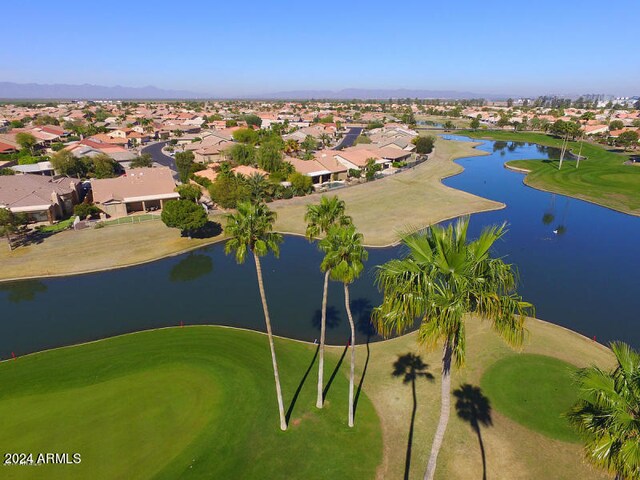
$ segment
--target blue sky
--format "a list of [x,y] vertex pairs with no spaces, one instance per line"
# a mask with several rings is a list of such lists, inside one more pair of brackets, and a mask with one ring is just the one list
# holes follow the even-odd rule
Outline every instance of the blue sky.
[[0,81],[140,86],[149,85],[194,91],[214,95],[248,95],[291,90],[359,88],[394,88],[460,90],[489,94],[536,95],[546,93],[583,93],[640,94],[640,53],[637,29],[640,7],[639,0],[611,0],[607,2],[589,0],[473,1],[390,1],[252,2],[113,0],[109,2],[20,0],[3,3],[3,40],[0,46]]

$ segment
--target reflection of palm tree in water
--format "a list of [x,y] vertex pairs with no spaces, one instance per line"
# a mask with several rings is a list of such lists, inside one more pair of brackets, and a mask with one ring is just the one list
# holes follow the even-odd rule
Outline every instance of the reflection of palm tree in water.
[[554,231],[554,233],[558,235],[562,235],[566,233],[567,229],[566,223],[566,219],[570,201],[569,197],[565,197],[565,204],[562,215],[562,218],[559,224]]
[[549,206],[542,216],[542,221],[543,225],[549,225],[554,221],[555,217],[555,201],[556,195],[552,193],[550,198],[550,202]]

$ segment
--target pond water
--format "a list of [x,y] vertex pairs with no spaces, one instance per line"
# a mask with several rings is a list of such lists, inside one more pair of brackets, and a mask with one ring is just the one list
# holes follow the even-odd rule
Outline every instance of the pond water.
[[[470,233],[475,236],[483,225],[508,221],[510,226],[506,239],[497,246],[496,253],[519,267],[522,294],[536,305],[538,317],[570,328],[603,342],[619,338],[640,347],[640,330],[637,325],[640,309],[638,240],[640,236],[640,219],[580,201],[531,189],[522,184],[522,175],[502,168],[506,160],[530,158],[554,158],[558,151],[528,144],[484,142],[480,148],[491,155],[458,160],[466,172],[445,181],[448,185],[509,204],[506,209],[472,216]],[[87,275],[0,284],[0,358],[117,335],[156,327],[197,324],[219,324],[265,330],[253,262],[237,266],[233,257],[224,255],[223,244],[217,244],[190,253],[135,267]],[[312,341],[318,337],[323,276],[318,268],[321,257],[315,245],[299,237],[285,237],[280,258],[265,257],[263,263],[266,288],[275,334]],[[379,303],[380,297],[373,284],[373,267],[399,255],[401,247],[371,249],[365,272],[351,288],[352,308],[359,324],[358,341],[376,340],[367,322],[371,308]],[[341,286],[332,282],[329,294],[328,343],[345,344],[349,337]],[[567,168],[573,168],[573,162],[566,162]]]

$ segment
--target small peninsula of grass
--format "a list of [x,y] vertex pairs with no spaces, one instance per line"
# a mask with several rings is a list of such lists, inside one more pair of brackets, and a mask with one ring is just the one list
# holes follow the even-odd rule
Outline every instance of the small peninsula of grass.
[[[582,156],[587,158],[580,161],[578,169],[575,160],[565,158],[562,169],[558,169],[559,161],[555,159],[550,161],[532,160],[522,160],[507,162],[508,166],[529,171],[525,179],[526,184],[539,189],[567,195],[588,201],[632,215],[640,215],[640,168],[623,164],[629,159],[626,155],[615,153],[595,144],[583,142]],[[460,133],[475,138],[486,138],[502,141],[529,142],[558,148],[562,147],[562,139],[541,133],[497,131],[465,131]],[[580,141],[571,141],[568,146],[576,155],[580,149]]]
[[577,369],[573,366],[555,358],[539,355],[524,354],[505,357],[488,368],[481,380],[481,385],[497,410],[519,423],[555,439],[573,442],[578,441],[578,436],[571,428],[568,422],[563,416],[577,399],[577,389],[572,380],[571,374]]

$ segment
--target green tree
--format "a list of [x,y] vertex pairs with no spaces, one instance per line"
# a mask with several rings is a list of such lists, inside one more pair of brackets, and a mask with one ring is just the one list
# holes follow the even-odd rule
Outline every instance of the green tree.
[[638,144],[639,136],[638,132],[631,130],[627,130],[619,135],[616,142],[621,145],[626,149],[633,145],[637,146]]
[[18,143],[22,149],[27,151],[33,155],[35,145],[37,144],[37,140],[33,134],[26,132],[18,132],[15,137],[16,143]]
[[244,184],[248,193],[250,199],[252,203],[259,203],[267,200],[269,183],[265,176],[259,173],[254,173],[248,177],[244,178]]
[[318,141],[312,136],[311,135],[307,135],[304,140],[301,144],[301,148],[306,152],[311,152],[317,149],[318,145]]
[[151,154],[145,153],[133,159],[130,164],[130,168],[148,168],[153,166],[153,160]]
[[473,130],[477,130],[480,126],[480,120],[477,118],[475,118],[471,120],[470,126]]
[[13,250],[12,235],[19,231],[21,227],[27,223],[27,218],[25,214],[16,214],[9,209],[0,207],[0,235],[5,236],[10,250]]
[[323,147],[327,147],[331,142],[331,137],[326,133],[322,133],[319,138],[320,142],[321,142]]
[[189,200],[171,200],[165,203],[161,215],[161,219],[168,227],[181,229],[182,234],[190,235],[190,234],[205,226],[207,222],[207,216],[205,210],[199,205]]
[[50,160],[55,171],[62,175],[73,176],[84,176],[86,172],[85,164],[80,159],[76,157],[68,150],[61,150],[53,155]]
[[202,192],[201,188],[197,185],[191,184],[185,184],[175,187],[180,196],[181,200],[188,200],[192,202],[197,203],[202,196]]
[[241,128],[234,131],[232,135],[235,141],[242,143],[249,144],[253,144],[257,142],[259,137],[258,133],[254,130],[250,128]]
[[225,233],[231,237],[225,245],[225,254],[234,253],[237,263],[241,264],[245,261],[247,253],[251,253],[254,259],[260,295],[261,297],[274,374],[281,430],[286,430],[287,426],[275,349],[267,301],[264,288],[260,257],[272,252],[277,258],[279,254],[279,245],[283,240],[282,235],[272,231],[277,215],[264,204],[252,204],[248,202],[243,202],[238,205],[237,213],[228,215]]
[[326,236],[320,241],[319,247],[325,254],[320,268],[324,271],[330,270],[330,279],[343,283],[346,310],[351,332],[350,345],[351,358],[349,388],[349,401],[348,422],[349,428],[354,426],[354,388],[355,366],[355,345],[356,341],[355,326],[350,306],[349,285],[359,277],[364,267],[364,263],[368,258],[368,253],[362,244],[363,237],[353,225],[342,226],[335,225],[330,227]]
[[300,145],[297,140],[293,139],[290,139],[285,142],[284,152],[289,155],[295,155],[300,149]]
[[621,342],[613,342],[611,347],[618,363],[613,371],[605,371],[595,366],[579,370],[576,375],[576,380],[579,386],[579,399],[567,415],[570,422],[580,433],[584,440],[586,457],[590,462],[614,475],[616,479],[636,479],[640,477],[640,354],[628,345]]
[[364,168],[365,177],[367,181],[371,181],[375,178],[375,174],[383,168],[380,164],[376,163],[376,159],[372,157],[367,159],[367,162]]
[[269,141],[262,144],[258,150],[256,157],[259,167],[268,172],[276,172],[282,167],[283,161],[283,157],[282,150],[276,142]]
[[254,114],[244,115],[243,119],[247,124],[249,126],[254,126],[258,128],[260,128],[262,124],[262,119],[258,116]]
[[236,143],[230,147],[226,150],[226,154],[231,160],[237,164],[242,165],[249,165],[255,163],[255,148],[251,145],[240,143]]
[[455,125],[452,121],[448,120],[443,124],[443,128],[446,130],[453,130],[455,129]]
[[[335,196],[329,198],[323,195],[319,204],[308,204],[304,218],[307,223],[306,233],[306,237],[310,240],[327,234],[330,228],[337,225],[342,226],[350,225],[352,222],[351,218],[345,214],[346,206],[344,201]],[[331,270],[330,265],[321,265],[321,270],[325,273],[323,287],[323,291],[321,315],[321,323],[319,349],[318,379],[316,408],[323,408],[324,392],[324,349],[326,330],[326,320],[328,289],[328,283]]]
[[217,204],[223,208],[235,208],[241,202],[249,200],[250,193],[242,180],[232,172],[225,174],[221,172],[208,189],[212,200]]
[[620,120],[614,120],[610,122],[608,127],[609,129],[609,131],[613,131],[622,129],[624,127],[624,123]]
[[294,172],[288,176],[288,180],[290,183],[295,195],[301,196],[310,193],[313,189],[313,185],[311,177],[305,175],[298,172]]
[[430,136],[421,136],[415,137],[412,141],[416,147],[416,153],[421,154],[428,154],[432,152],[434,147],[435,139],[433,136],[429,135]]
[[433,479],[438,455],[449,420],[451,380],[450,374],[452,359],[458,367],[464,365],[466,354],[465,322],[471,315],[489,320],[494,328],[509,345],[518,346],[523,343],[525,315],[532,312],[532,306],[515,293],[516,275],[512,266],[490,256],[490,247],[505,234],[505,226],[485,228],[475,241],[467,241],[468,217],[446,227],[436,225],[429,228],[425,234],[404,235],[401,240],[408,252],[404,258],[391,260],[378,268],[375,281],[383,293],[383,303],[373,311],[378,331],[385,336],[413,327],[416,318],[420,319],[417,339],[421,345],[433,348],[440,342],[444,343],[442,361],[441,412],[424,479]]
[[194,163],[194,155],[192,151],[186,151],[182,152],[175,153],[175,161],[178,173],[179,178],[182,183],[187,183],[189,177],[192,172],[192,168]]
[[117,175],[119,167],[118,163],[106,154],[100,153],[91,158],[92,170],[96,178],[100,179],[105,178],[111,178]]

